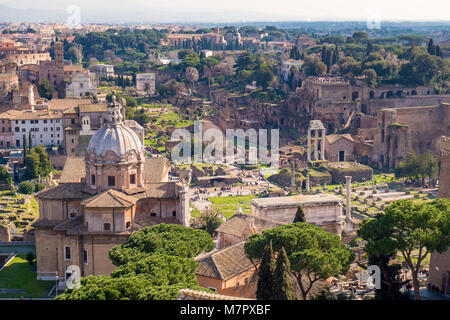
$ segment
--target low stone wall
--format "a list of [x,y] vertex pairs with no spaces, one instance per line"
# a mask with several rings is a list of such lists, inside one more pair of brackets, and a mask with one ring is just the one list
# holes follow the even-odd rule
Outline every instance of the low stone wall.
[[371,180],[373,176],[373,169],[367,166],[355,163],[341,163],[342,167],[339,166],[339,163],[335,164],[329,163],[329,171],[332,177],[332,184],[342,184],[346,183],[345,176],[351,176],[353,182],[358,182]]
[[6,242],[10,242],[11,238],[10,231],[8,227],[4,226],[0,226],[0,241]]
[[332,183],[332,178],[331,174],[323,172],[320,172],[316,171],[310,175],[310,183],[312,187],[324,185],[328,185]]

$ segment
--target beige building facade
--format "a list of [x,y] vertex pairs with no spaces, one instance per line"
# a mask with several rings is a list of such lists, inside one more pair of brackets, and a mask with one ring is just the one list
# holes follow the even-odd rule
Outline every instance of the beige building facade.
[[107,254],[113,247],[123,244],[133,232],[145,227],[161,223],[171,223],[188,225],[190,220],[188,190],[187,184],[168,181],[167,158],[145,158],[142,141],[122,118],[121,105],[114,100],[109,106],[105,124],[94,134],[89,143],[85,157],[68,158],[58,186],[43,191],[38,194],[40,217],[34,225],[35,229],[37,265],[37,278],[41,280],[58,280],[63,287],[75,268],[79,268],[81,276],[98,275],[108,275],[115,269]]
[[298,207],[302,207],[306,222],[323,228],[327,231],[341,236],[344,226],[345,218],[343,214],[343,205],[341,200],[338,196],[324,194],[318,195],[303,195],[287,197],[258,198],[252,200],[252,215],[266,218],[283,223],[293,223]]

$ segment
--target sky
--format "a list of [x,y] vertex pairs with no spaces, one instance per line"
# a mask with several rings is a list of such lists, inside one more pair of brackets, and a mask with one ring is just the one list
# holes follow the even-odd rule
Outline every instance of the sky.
[[89,16],[105,14],[120,18],[121,16],[129,18],[135,16],[137,20],[146,19],[150,21],[164,22],[164,20],[181,21],[217,22],[252,21],[277,21],[340,20],[355,20],[359,21],[376,20],[420,20],[424,21],[443,20],[450,21],[450,0],[444,0],[306,0],[166,0],[44,0],[0,0],[0,4],[19,9],[28,9],[51,10],[63,12],[71,5],[77,5],[80,9],[81,15]]

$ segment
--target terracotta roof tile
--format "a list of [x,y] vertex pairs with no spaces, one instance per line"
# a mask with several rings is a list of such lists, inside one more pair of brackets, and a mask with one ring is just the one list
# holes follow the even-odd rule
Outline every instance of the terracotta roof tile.
[[253,300],[251,299],[250,299],[238,297],[227,296],[223,295],[210,293],[196,290],[188,289],[181,289],[178,296],[177,300]]
[[116,190],[111,189],[104,192],[81,202],[81,206],[82,205],[88,208],[126,208],[130,207],[136,203],[138,199]]
[[254,266],[247,256],[244,249],[245,241],[218,251],[214,251],[205,255],[196,258],[199,264],[196,274],[207,277],[223,280],[225,280],[235,276],[253,267]]
[[60,179],[60,183],[77,183],[81,182],[81,179],[85,177],[86,173],[85,169],[85,165],[84,161],[82,157],[68,157],[66,160]]
[[68,199],[85,199],[90,196],[82,191],[82,183],[64,183],[52,188],[44,190],[38,193],[37,197],[41,199],[57,200]]
[[155,157],[153,158],[146,158],[144,168],[144,181],[147,182],[159,182],[163,180],[163,178],[167,172],[170,167],[170,163],[168,159],[164,157]]

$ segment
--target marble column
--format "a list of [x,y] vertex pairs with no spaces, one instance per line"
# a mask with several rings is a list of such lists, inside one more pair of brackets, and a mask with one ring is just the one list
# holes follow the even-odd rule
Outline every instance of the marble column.
[[308,129],[307,147],[307,161],[310,162],[311,160],[311,131],[312,130]]
[[346,219],[350,221],[351,221],[352,216],[351,213],[351,185],[352,177],[350,176],[346,176],[346,184],[347,188],[346,201]]
[[308,171],[306,178],[306,192],[309,193],[310,191],[310,175]]
[[324,128],[323,130],[320,131],[322,131],[321,146],[321,160],[325,160],[325,145],[326,133]]
[[319,135],[319,131],[317,130],[315,130],[314,148],[314,160],[317,161],[319,160],[318,149]]

